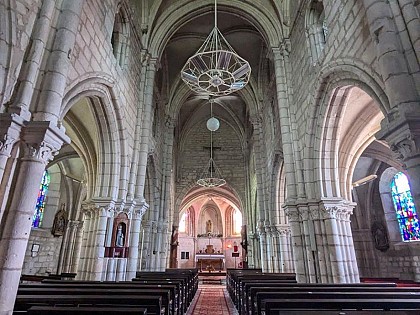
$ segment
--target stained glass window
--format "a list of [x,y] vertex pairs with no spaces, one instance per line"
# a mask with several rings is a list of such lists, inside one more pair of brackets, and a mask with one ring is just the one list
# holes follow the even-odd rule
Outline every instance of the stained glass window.
[[242,226],[242,213],[237,209],[235,209],[233,214],[234,226],[234,234],[240,234]]
[[45,207],[46,197],[46,196],[50,182],[50,176],[47,170],[45,170],[43,175],[38,196],[33,218],[32,226],[37,228],[41,226],[42,221]]
[[420,240],[420,228],[415,206],[413,200],[407,176],[401,172],[400,172],[395,175],[393,180],[391,184],[392,195],[394,206],[399,224],[400,230],[402,237],[403,241],[413,241]]

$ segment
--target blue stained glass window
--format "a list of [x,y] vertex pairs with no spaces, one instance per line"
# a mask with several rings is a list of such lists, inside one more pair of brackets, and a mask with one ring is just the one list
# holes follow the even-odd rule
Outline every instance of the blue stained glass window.
[[50,182],[50,176],[47,170],[45,170],[43,175],[38,196],[36,205],[33,217],[32,226],[37,228],[41,226],[42,221],[45,207],[46,197],[46,196]]
[[407,176],[401,172],[400,172],[395,175],[393,180],[391,184],[392,195],[394,206],[399,224],[400,232],[402,236],[403,241],[413,241],[420,240],[420,226],[412,196]]

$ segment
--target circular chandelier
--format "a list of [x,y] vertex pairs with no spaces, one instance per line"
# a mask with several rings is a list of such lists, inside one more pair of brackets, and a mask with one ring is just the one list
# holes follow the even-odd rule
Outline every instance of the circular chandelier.
[[212,108],[214,100],[210,98],[211,118],[207,122],[207,128],[210,132],[210,159],[203,171],[200,177],[197,181],[197,184],[204,187],[213,188],[222,186],[226,184],[226,180],[223,179],[219,168],[217,167],[213,158],[213,132],[219,129],[220,123],[218,119],[213,116]]
[[223,36],[217,26],[217,0],[215,0],[215,26],[203,44],[195,54],[189,58],[181,71],[181,79],[188,85],[190,89],[198,93],[203,93],[207,95],[220,96],[230,94],[241,89],[248,83],[250,78],[251,68],[248,62],[237,54],[227,41]]

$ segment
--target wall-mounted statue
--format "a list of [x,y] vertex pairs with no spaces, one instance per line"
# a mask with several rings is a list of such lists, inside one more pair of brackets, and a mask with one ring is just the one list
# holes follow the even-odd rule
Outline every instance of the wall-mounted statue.
[[372,224],[371,228],[371,232],[373,239],[376,250],[377,249],[381,251],[385,251],[389,249],[389,241],[387,231],[385,226],[380,222],[376,221]]
[[123,229],[123,223],[120,223],[117,228],[116,238],[115,245],[117,247],[124,247],[125,239],[125,237]]
[[51,232],[55,237],[62,236],[64,233],[66,225],[66,217],[65,204],[63,203],[61,208],[55,215]]

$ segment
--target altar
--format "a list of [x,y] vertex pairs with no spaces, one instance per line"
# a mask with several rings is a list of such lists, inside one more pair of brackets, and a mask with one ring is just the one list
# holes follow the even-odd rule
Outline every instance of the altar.
[[195,267],[199,269],[199,271],[207,271],[211,272],[218,271],[220,272],[224,270],[225,262],[225,256],[222,254],[196,254],[195,257]]

